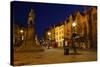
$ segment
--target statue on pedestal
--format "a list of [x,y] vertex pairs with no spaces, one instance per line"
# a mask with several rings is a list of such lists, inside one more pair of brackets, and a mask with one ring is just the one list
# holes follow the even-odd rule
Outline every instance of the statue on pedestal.
[[38,42],[37,44],[38,40],[37,36],[36,33],[35,29],[36,31],[35,26],[35,20],[34,22],[35,18],[35,13],[33,9],[31,9],[30,13],[29,11],[28,20],[28,25],[26,29],[25,38],[23,45],[17,50],[22,51],[37,51],[41,50],[39,51],[43,50],[40,45]]

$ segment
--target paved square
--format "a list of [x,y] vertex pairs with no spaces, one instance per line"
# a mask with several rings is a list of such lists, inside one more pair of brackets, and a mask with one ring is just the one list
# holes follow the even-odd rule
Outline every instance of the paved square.
[[86,61],[96,61],[97,59],[97,54],[95,50],[81,50],[83,49],[79,50],[78,48],[77,52],[79,53],[75,54],[74,54],[72,49],[70,49],[70,54],[68,55],[64,55],[64,49],[62,48],[53,48],[49,49],[45,48],[45,51],[41,52],[15,52],[14,57],[14,65],[21,65],[36,64],[47,64],[62,63],[76,62],[80,62],[83,61],[81,62]]

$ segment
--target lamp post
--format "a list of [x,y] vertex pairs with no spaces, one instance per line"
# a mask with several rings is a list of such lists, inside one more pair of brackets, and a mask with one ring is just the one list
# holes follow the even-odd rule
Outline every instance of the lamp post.
[[20,33],[22,34],[24,32],[21,28]]
[[20,30],[21,36],[21,40],[24,40],[24,35],[23,37],[24,30],[22,29]]
[[51,34],[51,32],[48,32],[48,36],[52,35]]
[[73,28],[71,29],[73,30],[72,35],[72,44],[73,50],[75,54],[77,53],[76,48],[75,40],[76,32],[75,34],[76,30],[75,32],[76,22],[73,22],[72,25]]
[[72,24],[73,29],[73,33],[75,33],[75,31],[76,23],[74,21]]
[[48,50],[50,47],[50,43],[51,37],[50,39],[51,33],[52,32],[49,32],[47,33],[49,38],[47,39],[49,39],[48,42]]

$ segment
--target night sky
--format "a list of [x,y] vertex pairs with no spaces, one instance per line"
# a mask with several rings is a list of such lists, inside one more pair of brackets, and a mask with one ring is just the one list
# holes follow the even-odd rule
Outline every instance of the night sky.
[[31,9],[34,9],[36,14],[36,18],[35,22],[36,26],[35,24],[36,28],[36,33],[37,33],[39,38],[43,37],[43,33],[45,29],[49,28],[50,26],[54,26],[54,25],[65,21],[66,19],[67,21],[68,16],[75,13],[75,11],[80,10],[78,11],[82,12],[84,11],[84,7],[85,7],[87,6],[73,5],[68,5],[62,4],[64,5],[60,4],[53,4],[41,3],[37,3],[31,2],[33,3],[29,2],[21,2],[16,1],[12,2],[12,7],[11,5],[13,14],[13,20],[15,24],[18,24],[23,26],[27,26],[28,19],[28,15]]

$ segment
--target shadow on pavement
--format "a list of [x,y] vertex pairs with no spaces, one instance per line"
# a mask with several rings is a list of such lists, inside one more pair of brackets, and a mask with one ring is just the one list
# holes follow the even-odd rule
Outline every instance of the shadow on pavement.
[[80,53],[69,53],[69,55],[83,55]]

